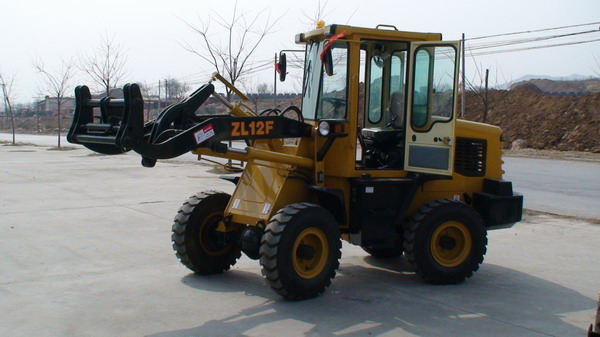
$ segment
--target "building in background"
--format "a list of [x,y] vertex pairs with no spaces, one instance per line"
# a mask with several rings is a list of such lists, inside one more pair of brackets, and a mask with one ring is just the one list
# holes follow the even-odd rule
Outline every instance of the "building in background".
[[[42,100],[36,102],[36,108],[35,108],[37,116],[54,116],[58,114],[58,103],[56,97],[51,97],[47,96]],[[63,97],[61,100],[61,115],[66,116],[71,115],[74,111],[74,103],[75,99],[71,97]]]

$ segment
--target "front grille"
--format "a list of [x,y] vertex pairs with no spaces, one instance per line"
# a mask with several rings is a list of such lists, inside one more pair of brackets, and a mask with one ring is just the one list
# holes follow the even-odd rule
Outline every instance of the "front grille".
[[458,137],[456,141],[454,171],[465,176],[474,177],[481,177],[485,176],[485,169],[487,144],[486,140],[480,139]]

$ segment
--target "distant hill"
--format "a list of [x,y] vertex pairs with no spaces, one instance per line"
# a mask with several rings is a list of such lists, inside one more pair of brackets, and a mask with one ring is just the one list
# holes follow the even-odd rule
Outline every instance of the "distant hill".
[[530,80],[518,82],[510,86],[510,90],[524,89],[531,90],[535,87],[539,90],[534,90],[547,95],[558,96],[581,96],[600,92],[600,79],[568,80],[535,79],[530,79]]
[[535,79],[543,79],[557,81],[574,81],[585,80],[590,79],[590,76],[586,76],[578,74],[573,74],[568,76],[562,77],[551,76],[541,75],[532,75],[528,74],[521,77],[513,81],[513,83],[515,83],[532,80]]
[[527,74],[516,79],[498,86],[498,89],[504,90],[508,89],[513,85],[518,83],[537,79],[541,79],[555,81],[575,81],[588,80],[594,78],[590,76],[586,76],[578,74],[574,74],[567,76],[561,77],[555,76],[539,75],[535,75]]

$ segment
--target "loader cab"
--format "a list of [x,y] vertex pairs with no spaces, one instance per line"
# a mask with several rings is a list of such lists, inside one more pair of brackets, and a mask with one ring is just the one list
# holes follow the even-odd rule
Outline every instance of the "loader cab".
[[458,66],[458,50],[455,43],[437,42],[421,42],[378,40],[361,40],[360,48],[359,73],[358,140],[362,150],[357,157],[357,169],[370,170],[400,170],[448,175],[452,174],[454,127],[456,115],[456,102]]
[[[355,171],[397,170],[447,175],[452,175],[454,144],[454,128],[456,117],[456,102],[458,70],[458,42],[441,42],[441,35],[400,32],[380,29],[352,29],[348,27],[325,27],[325,34],[306,41],[306,53],[303,86],[302,114],[304,119],[318,125],[324,120],[343,125],[340,129],[351,138],[338,141],[352,143],[338,148],[346,149],[351,146],[356,154],[352,159]],[[337,153],[349,153],[345,150]]]

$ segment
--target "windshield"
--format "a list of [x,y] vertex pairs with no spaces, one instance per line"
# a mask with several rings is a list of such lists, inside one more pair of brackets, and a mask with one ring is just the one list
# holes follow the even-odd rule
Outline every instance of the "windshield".
[[304,118],[309,120],[320,119],[340,119],[346,117],[347,81],[348,52],[347,43],[339,41],[334,43],[331,49],[333,64],[334,74],[330,76],[325,75],[320,57],[325,41],[317,41],[307,46],[303,92],[302,113]]
[[322,50],[323,45],[323,41],[312,43],[307,46],[304,78],[303,91],[302,112],[304,119],[315,119],[315,111],[317,100],[320,77],[322,66],[319,56]]

